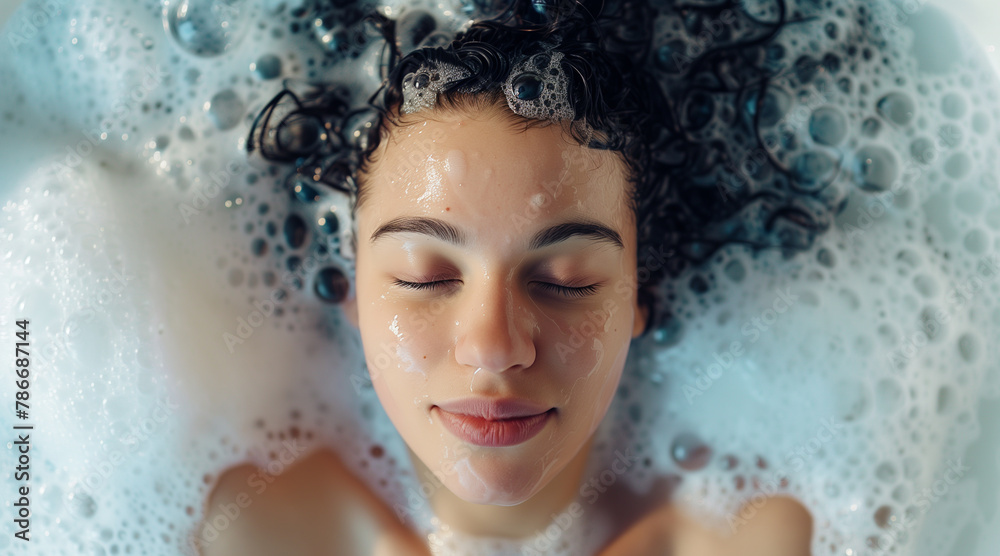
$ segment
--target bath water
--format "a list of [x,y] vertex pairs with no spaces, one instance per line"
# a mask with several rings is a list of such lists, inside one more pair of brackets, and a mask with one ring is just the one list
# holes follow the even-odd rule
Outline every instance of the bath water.
[[[434,538],[442,553],[460,550],[458,539],[443,540],[403,446],[372,390],[357,333],[347,324],[337,302],[352,291],[349,200],[317,186],[287,180],[291,169],[246,156],[246,139],[253,119],[289,78],[294,89],[310,81],[340,82],[353,103],[363,103],[378,86],[381,46],[368,28],[342,14],[320,18],[295,1],[26,1],[7,21],[0,43],[0,166],[2,170],[0,345],[14,346],[17,320],[30,320],[29,417],[4,410],[4,531],[0,551],[10,554],[190,554],[195,527],[207,515],[217,531],[239,518],[204,506],[215,480],[227,467],[250,460],[267,471],[252,493],[312,449],[330,447],[413,528]],[[585,511],[615,482],[642,493],[669,486],[676,503],[728,534],[752,519],[764,496],[784,494],[802,501],[814,518],[813,555],[993,555],[999,547],[997,505],[1000,500],[1000,196],[997,165],[1000,118],[997,77],[978,44],[939,8],[918,2],[787,2],[786,24],[767,48],[765,63],[776,70],[768,88],[714,96],[692,91],[683,68],[714,48],[745,38],[782,15],[777,3],[759,0],[712,12],[659,6],[650,39],[663,86],[684,92],[684,122],[698,141],[723,143],[729,161],[700,169],[710,192],[760,197],[708,231],[732,241],[665,286],[674,318],[634,345],[621,386],[602,428],[579,495]],[[404,49],[441,40],[477,16],[490,15],[491,2],[367,4],[399,22]],[[14,425],[31,424],[30,480],[17,479]],[[14,537],[15,491],[30,486],[30,543]],[[563,542],[573,527],[556,519],[534,541]],[[639,253],[640,273],[664,262],[654,253]],[[299,129],[295,140],[316,140],[322,129]],[[14,403],[13,377],[6,377],[3,403]],[[754,250],[773,241],[798,248]]]

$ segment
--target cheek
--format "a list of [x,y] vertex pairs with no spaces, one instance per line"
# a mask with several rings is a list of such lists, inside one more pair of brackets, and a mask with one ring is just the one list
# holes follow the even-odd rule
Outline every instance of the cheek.
[[433,335],[435,328],[428,318],[434,316],[423,307],[389,303],[382,299],[364,300],[367,306],[363,314],[361,329],[365,355],[373,383],[380,398],[391,397],[396,405],[420,404],[427,399],[427,389],[430,370],[441,363],[439,355],[450,353],[442,339]]
[[632,312],[614,299],[608,297],[596,303],[588,309],[548,320],[547,325],[542,328],[542,337],[546,339],[542,348],[549,367],[556,371],[555,375],[564,386],[571,385],[571,392],[584,391],[589,404],[606,383],[616,384],[622,362],[629,346],[631,328]]

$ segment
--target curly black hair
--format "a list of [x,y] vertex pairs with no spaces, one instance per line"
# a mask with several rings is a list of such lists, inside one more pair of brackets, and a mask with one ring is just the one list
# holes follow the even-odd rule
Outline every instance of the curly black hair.
[[[453,82],[438,96],[439,103],[454,104],[473,96],[483,107],[506,101],[502,89],[513,61],[540,51],[542,42],[557,43],[564,72],[570,78],[570,99],[575,115],[569,130],[580,145],[616,152],[627,168],[632,186],[632,207],[636,218],[639,262],[639,302],[648,309],[647,332],[660,326],[670,315],[661,285],[666,277],[678,275],[692,264],[705,261],[726,243],[742,243],[757,248],[801,249],[811,244],[814,235],[829,226],[831,214],[808,204],[816,189],[802,195],[788,175],[772,179],[773,185],[758,190],[718,186],[726,177],[719,168],[732,168],[733,150],[699,135],[714,116],[713,97],[725,96],[731,102],[748,104],[755,115],[743,124],[760,146],[759,119],[766,108],[768,85],[777,72],[770,64],[770,44],[787,19],[783,0],[776,0],[773,19],[763,21],[740,11],[738,0],[686,6],[679,2],[632,0],[462,0],[488,7],[494,17],[478,21],[449,41],[429,23],[400,29],[402,23],[375,11],[353,17],[363,48],[369,40],[383,40],[382,86],[362,104],[352,99],[352,91],[341,84],[318,84],[300,96],[289,85],[258,114],[248,141],[248,151],[258,149],[267,160],[294,163],[297,169],[289,177],[289,188],[327,187],[350,195],[356,207],[364,174],[380,142],[398,121],[403,77],[427,62],[446,62],[469,69],[471,76]],[[663,16],[676,17],[689,36],[729,14],[735,12],[734,22],[697,56],[677,56],[677,40],[657,40],[653,23]],[[766,162],[782,173],[783,167],[772,159]],[[749,230],[760,220],[762,233]]]

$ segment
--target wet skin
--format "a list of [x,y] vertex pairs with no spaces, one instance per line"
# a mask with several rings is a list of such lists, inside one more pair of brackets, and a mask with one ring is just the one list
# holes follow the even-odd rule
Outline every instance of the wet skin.
[[[522,129],[495,113],[471,115],[451,112],[395,129],[380,145],[356,214],[357,296],[344,307],[348,318],[358,327],[375,392],[406,444],[417,476],[444,484],[428,496],[435,515],[456,529],[477,535],[522,537],[548,526],[548,516],[562,511],[578,492],[594,433],[606,413],[620,379],[631,340],[643,332],[646,311],[636,302],[636,232],[624,169],[613,153],[586,149],[568,138],[559,125]],[[290,554],[427,554],[427,545],[330,452],[318,452],[277,478],[203,553],[208,554],[271,554],[264,547]],[[619,536],[601,554],[759,554],[800,556],[809,552],[810,522],[808,512],[790,499],[778,499],[757,510],[754,518],[731,539],[712,532],[682,514],[663,497],[641,496],[619,489],[591,509],[609,517],[632,511],[614,524]],[[539,434],[519,444],[503,447],[471,445],[442,425],[439,404],[462,397],[523,399],[554,410]],[[212,512],[241,493],[253,468],[245,465],[223,474],[208,505]]]

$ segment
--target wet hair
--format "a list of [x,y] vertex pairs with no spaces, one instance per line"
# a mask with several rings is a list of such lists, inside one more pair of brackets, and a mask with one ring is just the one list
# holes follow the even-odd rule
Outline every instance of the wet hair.
[[[664,280],[708,259],[725,244],[738,243],[757,248],[779,247],[789,250],[807,248],[815,234],[829,226],[829,215],[804,205],[779,179],[776,186],[755,191],[717,187],[714,169],[730,161],[727,146],[700,139],[697,134],[713,107],[713,98],[725,95],[746,103],[757,112],[749,125],[759,144],[758,122],[771,74],[766,64],[767,46],[786,21],[783,0],[778,0],[773,21],[760,21],[744,14],[734,35],[719,38],[719,45],[693,57],[664,54],[670,43],[654,48],[653,23],[658,10],[645,0],[542,0],[501,2],[477,0],[493,7],[494,18],[478,21],[449,40],[440,33],[417,33],[399,28],[400,23],[376,12],[356,19],[355,27],[374,31],[367,40],[384,40],[382,63],[384,73],[381,87],[363,103],[356,102],[344,84],[319,83],[300,95],[291,83],[262,110],[251,131],[247,150],[259,149],[265,159],[297,165],[287,184],[297,191],[324,186],[350,195],[356,208],[362,178],[381,142],[399,121],[403,77],[427,62],[443,61],[469,68],[472,76],[452,82],[438,97],[436,109],[491,110],[507,103],[502,88],[515,59],[538,52],[543,41],[557,42],[564,70],[570,79],[570,98],[576,116],[567,129],[579,145],[616,152],[627,170],[637,229],[639,303],[648,308],[646,333],[660,326],[670,315],[662,286]],[[730,0],[707,6],[688,6],[678,11],[685,25],[698,26],[728,10],[739,10],[739,2]],[[528,120],[506,109],[512,124],[545,125],[543,120]],[[763,219],[764,237],[748,230]],[[433,115],[431,111],[402,117],[420,119]],[[749,208],[752,215],[734,224]]]

